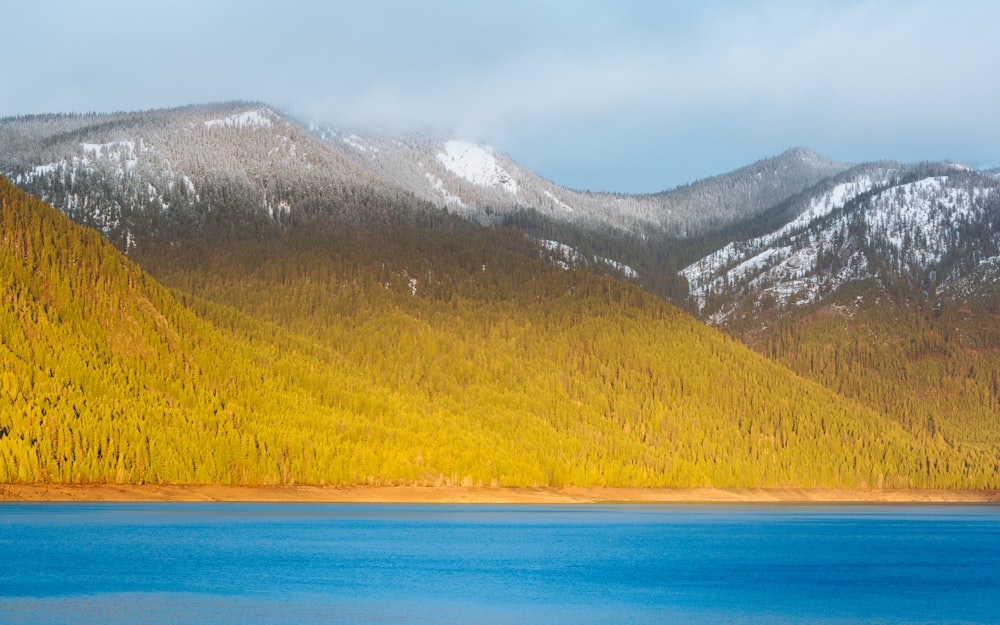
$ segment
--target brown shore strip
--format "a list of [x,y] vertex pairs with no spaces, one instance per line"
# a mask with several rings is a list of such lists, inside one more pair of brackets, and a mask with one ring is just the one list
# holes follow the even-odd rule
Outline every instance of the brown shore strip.
[[244,486],[218,485],[144,485],[0,484],[0,501],[107,502],[344,502],[368,503],[569,504],[596,503],[765,503],[769,502],[832,503],[1000,503],[1000,491],[948,490],[897,490],[810,488],[688,488],[684,489],[583,487],[543,488],[502,488],[435,486]]

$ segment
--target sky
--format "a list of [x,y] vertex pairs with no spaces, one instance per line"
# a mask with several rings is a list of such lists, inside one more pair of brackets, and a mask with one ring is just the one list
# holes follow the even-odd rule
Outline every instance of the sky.
[[1000,2],[989,0],[786,0],[758,1],[505,0],[501,2],[425,0],[236,0],[0,0],[4,24],[0,52],[5,67],[0,97],[0,117],[40,113],[139,110],[234,100],[262,101],[307,121],[390,132],[421,131],[491,144],[552,181],[576,189],[637,193],[659,191],[731,170],[800,145],[845,163],[892,159],[906,162],[951,159],[979,167],[1000,165]]

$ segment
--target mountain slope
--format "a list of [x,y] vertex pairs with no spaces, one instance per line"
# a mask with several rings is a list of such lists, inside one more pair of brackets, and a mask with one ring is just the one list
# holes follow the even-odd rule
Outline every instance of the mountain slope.
[[365,230],[343,224],[290,230],[284,239],[233,241],[190,238],[184,251],[176,245],[148,246],[144,262],[180,290],[170,294],[94,235],[0,180],[0,260],[3,264],[3,396],[14,408],[0,416],[0,478],[4,481],[310,483],[426,483],[776,486],[780,485],[993,486],[996,473],[980,458],[935,440],[908,435],[901,427],[794,376],[629,284],[550,266],[513,250],[524,238],[451,222],[445,225]]
[[0,180],[0,257],[3,303],[0,307],[0,375],[4,408],[0,413],[0,478],[4,481],[230,481],[241,468],[230,460],[268,444],[254,429],[241,427],[246,412],[233,408],[237,401],[250,406],[259,398],[251,382],[260,371],[245,352],[198,319],[94,232],[81,228],[47,206]]
[[919,291],[932,299],[998,255],[1000,227],[997,222],[997,207],[1000,203],[1000,185],[994,179],[962,167],[949,164],[902,165],[888,163],[859,166],[805,193],[791,204],[793,218],[770,234],[734,242],[686,267],[683,271],[699,311],[720,323],[738,309],[749,310],[777,306],[794,307],[815,303],[851,281],[874,279],[885,289],[913,295]]
[[[76,221],[100,230],[124,252],[147,240],[181,240],[191,233],[209,231],[225,237],[233,228],[256,231],[278,230],[289,222],[303,223],[313,216],[334,212],[359,221],[376,221],[386,217],[378,207],[397,206],[413,197],[349,162],[297,124],[266,108],[215,106],[129,114],[81,116],[48,116],[0,121],[0,145],[2,172],[18,185],[58,207]],[[371,207],[373,214],[347,214],[347,205]]]

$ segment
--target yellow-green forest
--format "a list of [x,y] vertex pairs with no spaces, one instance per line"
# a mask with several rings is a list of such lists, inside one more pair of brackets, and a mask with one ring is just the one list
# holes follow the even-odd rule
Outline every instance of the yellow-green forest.
[[914,427],[895,412],[883,411],[862,392],[845,398],[780,366],[629,283],[551,266],[523,252],[531,243],[511,232],[481,229],[452,220],[379,228],[323,223],[280,234],[148,245],[133,256],[150,275],[95,234],[0,179],[0,482],[417,484],[698,486],[998,487],[996,448],[960,441],[958,425]]
[[900,302],[862,283],[846,289],[834,301],[774,324],[770,331],[745,337],[751,345],[802,375],[819,382],[843,396],[854,399],[882,413],[918,436],[929,436],[993,468],[994,473],[1000,472],[1000,318],[994,297],[969,297],[960,304],[950,304],[937,309]]

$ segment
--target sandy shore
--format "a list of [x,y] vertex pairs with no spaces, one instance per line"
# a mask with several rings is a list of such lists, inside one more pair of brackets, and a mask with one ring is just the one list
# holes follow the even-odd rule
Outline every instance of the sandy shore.
[[102,502],[122,501],[249,502],[355,502],[378,503],[508,503],[528,504],[719,502],[890,502],[965,503],[1000,502],[1000,491],[930,490],[868,490],[813,488],[765,489],[733,489],[717,488],[661,489],[584,487],[544,488],[488,488],[399,486],[367,487],[271,486],[254,487],[218,485],[141,485],[0,484],[0,501],[79,501]]

